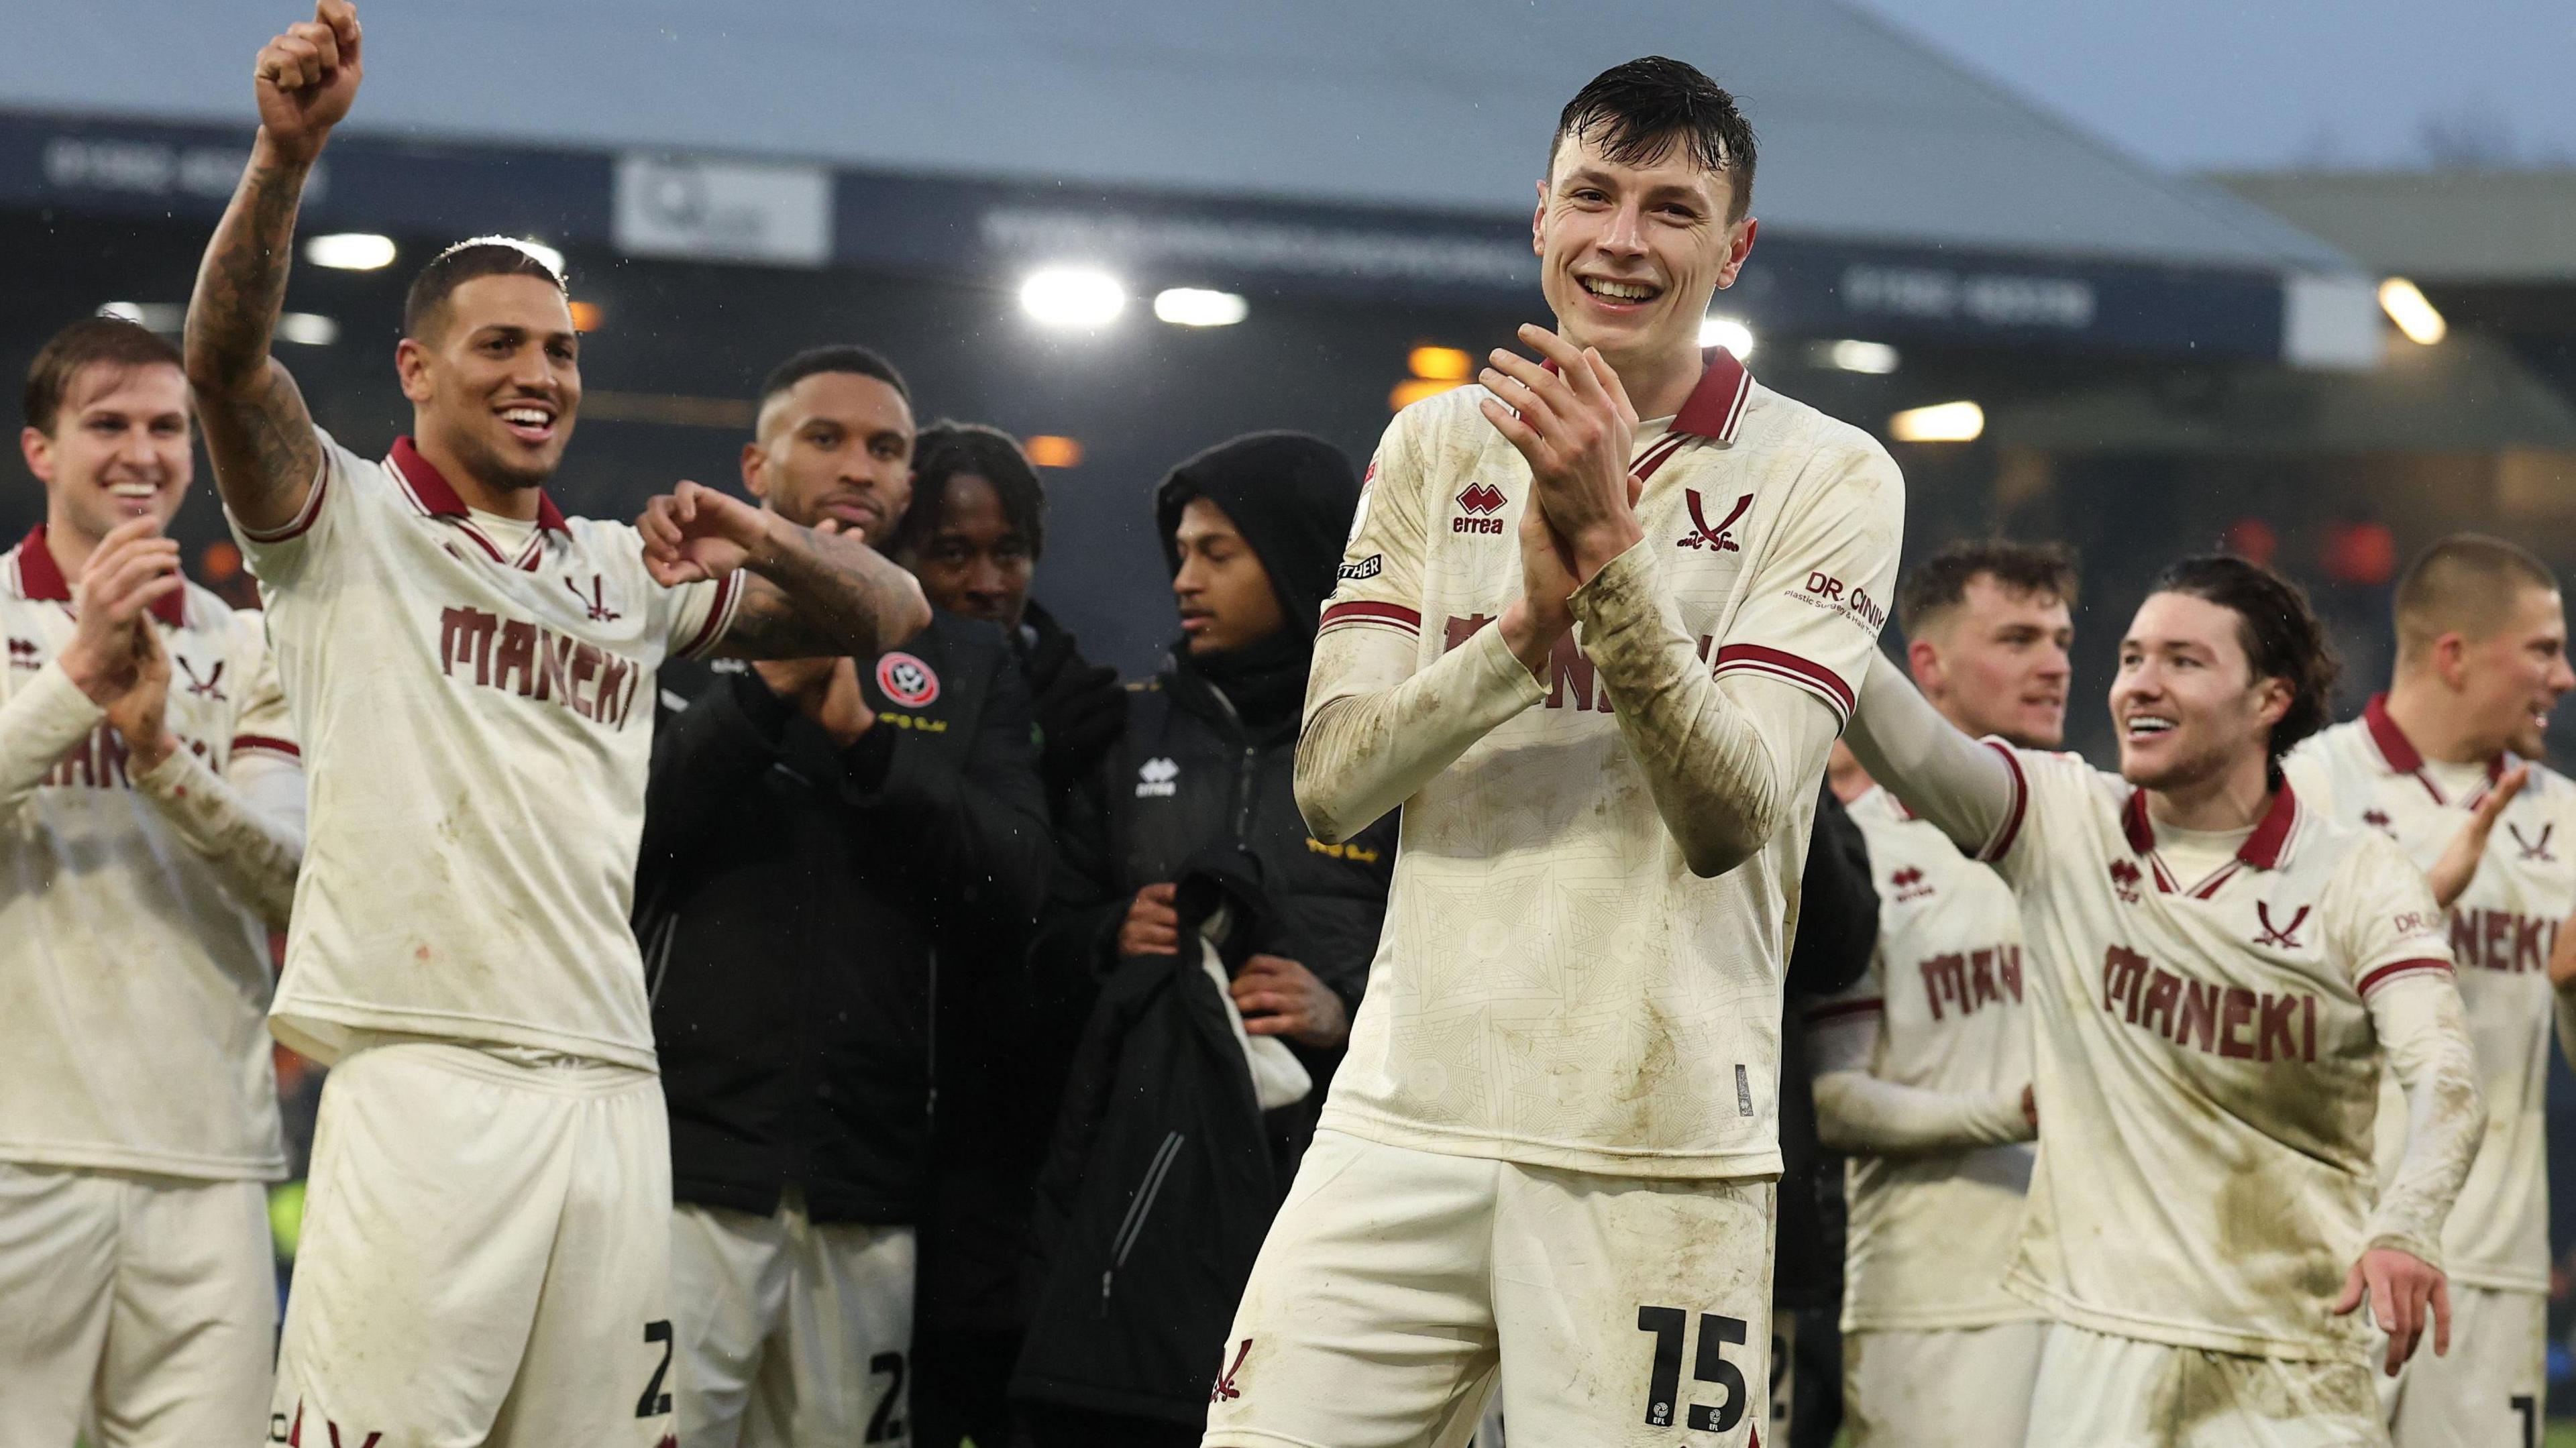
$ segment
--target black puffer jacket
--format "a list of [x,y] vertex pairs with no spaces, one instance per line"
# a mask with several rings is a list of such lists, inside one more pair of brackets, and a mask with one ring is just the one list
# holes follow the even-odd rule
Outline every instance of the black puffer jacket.
[[878,723],[846,750],[737,664],[731,672],[666,671],[664,683],[690,702],[659,723],[639,865],[638,928],[648,971],[678,1200],[766,1215],[789,1183],[801,1185],[814,1221],[915,1222],[924,1206],[930,1151],[935,1011],[992,992],[1012,993],[1052,862],[1025,687],[1004,637],[991,625],[939,613],[928,628],[857,672]]

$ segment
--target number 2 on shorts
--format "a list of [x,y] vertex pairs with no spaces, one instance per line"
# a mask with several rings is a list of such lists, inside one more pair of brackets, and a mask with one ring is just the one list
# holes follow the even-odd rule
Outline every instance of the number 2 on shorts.
[[[1748,1340],[1748,1323],[1740,1319],[1702,1312],[1699,1316],[1699,1342],[1693,1366],[1695,1380],[1721,1387],[1725,1396],[1717,1408],[1695,1403],[1687,1407],[1687,1426],[1694,1431],[1727,1432],[1737,1425],[1747,1408],[1747,1384],[1739,1367],[1723,1358],[1727,1344],[1740,1346]],[[1689,1314],[1682,1308],[1640,1306],[1637,1318],[1637,1330],[1654,1334],[1654,1353],[1644,1423],[1658,1427],[1673,1427]]]

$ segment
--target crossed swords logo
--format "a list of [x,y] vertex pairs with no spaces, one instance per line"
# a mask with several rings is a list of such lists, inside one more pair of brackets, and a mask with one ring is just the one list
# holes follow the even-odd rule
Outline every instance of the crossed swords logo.
[[222,702],[226,697],[219,686],[225,667],[225,661],[219,659],[213,664],[212,671],[201,679],[186,658],[175,658],[176,665],[189,678],[186,691],[189,695],[206,697]]
[[1727,535],[1732,526],[1749,510],[1753,497],[1749,493],[1739,497],[1732,509],[1718,525],[1712,528],[1704,517],[1702,495],[1695,489],[1686,490],[1687,508],[1695,531],[1677,540],[1678,547],[1719,551],[1740,551],[1739,545]]
[[2257,912],[2262,934],[2253,942],[2260,946],[2278,946],[2284,948],[2298,948],[2299,944],[2296,933],[2311,911],[2310,906],[2300,906],[2285,926],[2274,926],[2267,903],[2257,902]]
[[585,607],[588,619],[592,621],[613,622],[622,617],[620,613],[608,607],[604,600],[604,586],[601,574],[594,574],[592,591],[585,597],[569,576],[563,580],[566,587]]
[[2556,858],[2550,851],[2548,847],[2555,824],[2543,825],[2536,840],[2526,839],[2518,826],[2508,824],[2508,829],[2520,850],[2519,859],[2546,862],[2554,862]]

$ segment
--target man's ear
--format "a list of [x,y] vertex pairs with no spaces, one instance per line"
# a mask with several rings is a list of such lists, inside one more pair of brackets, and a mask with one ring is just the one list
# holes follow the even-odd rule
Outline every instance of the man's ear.
[[397,343],[395,363],[401,388],[406,398],[414,404],[424,404],[431,400],[434,390],[427,375],[430,359],[428,349],[415,339],[406,336]]
[[2431,658],[2435,670],[2446,686],[2456,691],[2465,685],[2466,659],[2469,643],[2463,635],[2454,630],[2439,635],[2432,645]]
[[1536,183],[1537,199],[1532,218],[1532,241],[1533,253],[1543,257],[1545,253],[1544,240],[1548,193],[1548,182],[1543,178]]
[[1907,641],[1906,660],[1911,677],[1918,690],[1928,698],[1933,698],[1944,685],[1945,675],[1936,647],[1928,640],[1920,637]]
[[2258,708],[2258,720],[2267,727],[2276,726],[2295,701],[2296,690],[2290,680],[2276,676],[2263,678],[2258,685],[2262,695]]
[[743,444],[740,457],[740,473],[745,489],[753,498],[768,502],[768,491],[765,475],[767,458],[765,448],[761,442],[754,440]]
[[22,427],[21,440],[22,456],[30,472],[41,482],[50,486],[53,481],[53,441],[47,434],[32,426]]

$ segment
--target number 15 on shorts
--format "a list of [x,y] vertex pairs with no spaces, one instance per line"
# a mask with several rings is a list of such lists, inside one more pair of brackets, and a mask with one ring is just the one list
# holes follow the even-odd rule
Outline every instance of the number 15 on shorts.
[[1698,1313],[1692,1378],[1715,1389],[1716,1403],[1693,1402],[1680,1406],[1681,1372],[1692,1314],[1678,1307],[1640,1306],[1637,1316],[1637,1330],[1653,1335],[1651,1374],[1643,1420],[1650,1427],[1674,1427],[1678,1421],[1694,1431],[1725,1433],[1737,1427],[1749,1405],[1748,1381],[1739,1365],[1726,1359],[1728,1348],[1742,1349],[1750,1334],[1746,1320],[1710,1313]]

